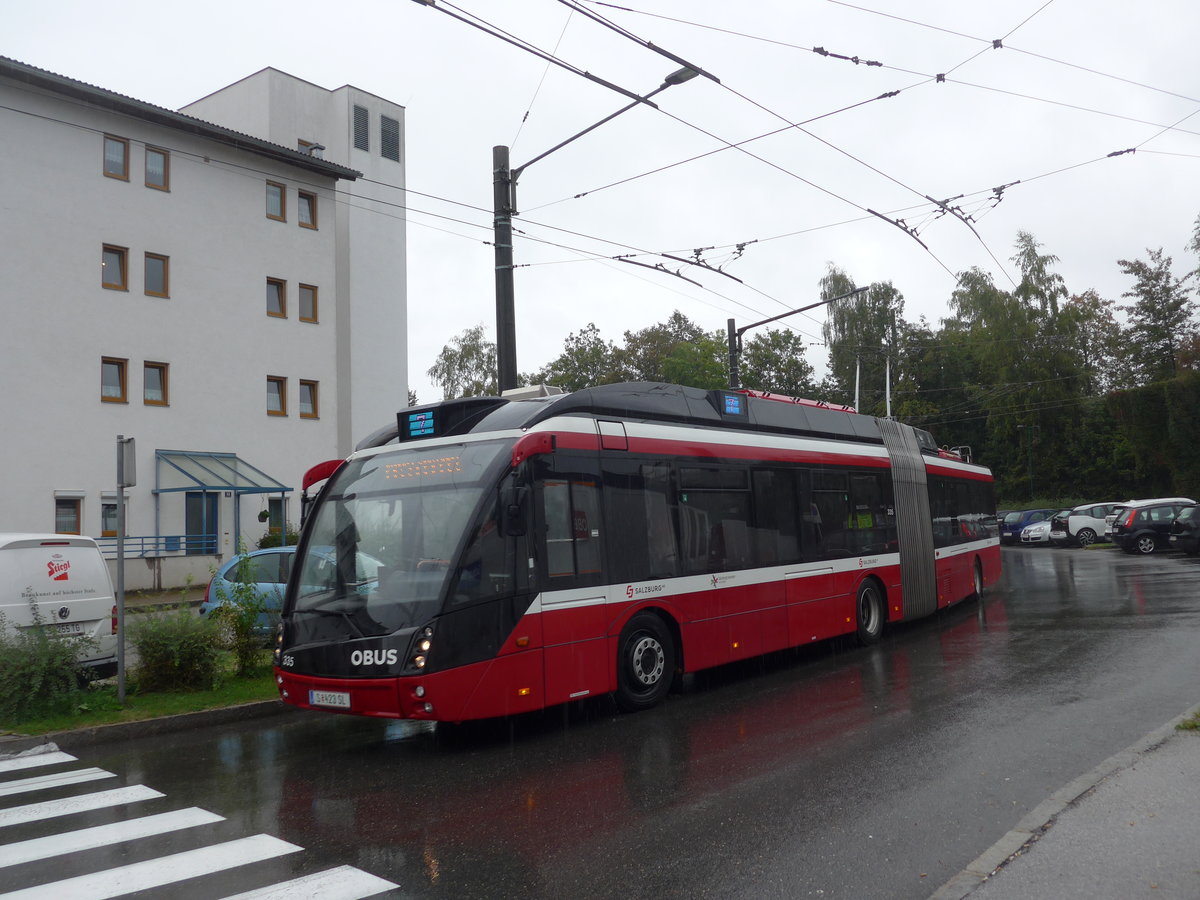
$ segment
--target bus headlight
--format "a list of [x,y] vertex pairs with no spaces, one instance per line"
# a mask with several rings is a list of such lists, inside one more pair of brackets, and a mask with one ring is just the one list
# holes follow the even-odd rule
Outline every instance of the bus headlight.
[[412,646],[409,667],[418,670],[423,670],[427,663],[427,658],[432,646],[433,627],[426,626],[417,635]]
[[281,620],[276,629],[276,635],[275,644],[273,652],[273,660],[276,665],[280,664],[281,660],[283,641],[283,624]]

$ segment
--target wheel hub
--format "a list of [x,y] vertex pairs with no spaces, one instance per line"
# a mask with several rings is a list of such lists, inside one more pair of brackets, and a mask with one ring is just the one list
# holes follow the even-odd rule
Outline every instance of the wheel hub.
[[664,659],[663,648],[659,642],[650,636],[643,636],[635,643],[631,653],[632,670],[634,675],[643,685],[650,686],[656,684],[662,677],[664,669]]

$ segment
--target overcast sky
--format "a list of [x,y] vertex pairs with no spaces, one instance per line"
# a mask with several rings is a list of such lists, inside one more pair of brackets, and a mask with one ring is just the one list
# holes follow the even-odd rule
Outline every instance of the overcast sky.
[[[1162,247],[1181,276],[1198,263],[1186,249],[1200,206],[1200,72],[1194,61],[1200,6],[1195,0],[1018,0],[1008,3],[927,0],[839,2],[831,0],[642,0],[579,4],[627,32],[623,35],[556,0],[459,0],[430,9],[411,0],[155,3],[6,0],[0,54],[174,110],[268,65],[331,89],[348,83],[406,106],[410,379],[422,402],[441,399],[424,372],[450,338],[479,323],[496,336],[491,226],[491,147],[508,144],[516,167],[625,105],[626,97],[448,16],[471,14],[567,64],[638,95],[655,90],[679,64],[644,46],[647,42],[710,73],[656,95],[657,110],[642,105],[529,167],[519,179],[515,285],[519,371],[532,372],[558,355],[567,336],[594,322],[608,340],[665,320],[676,308],[710,332],[760,320],[814,302],[828,263],[844,269],[858,285],[890,280],[904,296],[906,318],[943,319],[958,272],[978,266],[1011,290],[1013,239],[1024,229],[1060,260],[1057,267],[1072,294],[1092,289],[1117,302],[1132,284],[1116,263]],[[819,345],[823,314],[786,320]],[[692,280],[611,259],[625,254]],[[670,260],[664,254],[701,260],[709,269]],[[813,345],[809,359],[822,370],[825,353]]]

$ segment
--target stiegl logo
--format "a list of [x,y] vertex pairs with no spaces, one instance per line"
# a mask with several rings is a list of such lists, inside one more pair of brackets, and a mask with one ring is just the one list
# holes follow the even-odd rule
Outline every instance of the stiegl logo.
[[60,581],[64,581],[69,580],[69,574],[70,564],[69,560],[64,559],[61,554],[55,553],[47,563],[48,569],[48,575],[51,580]]
[[387,665],[396,664],[398,657],[397,650],[393,649],[363,650],[354,650],[351,655],[351,664],[356,666],[365,665]]

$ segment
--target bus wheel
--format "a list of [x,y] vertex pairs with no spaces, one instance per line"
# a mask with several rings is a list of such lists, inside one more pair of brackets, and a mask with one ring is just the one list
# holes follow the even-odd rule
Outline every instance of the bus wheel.
[[650,613],[639,613],[633,617],[622,631],[618,646],[617,669],[618,683],[615,699],[620,709],[629,712],[647,709],[662,701],[670,689],[674,675],[676,651],[672,637],[660,618]]
[[976,558],[973,568],[973,581],[974,595],[976,599],[982,599],[984,589],[982,565],[980,561]]
[[875,581],[868,579],[859,588],[856,604],[857,638],[860,644],[868,646],[877,642],[882,634],[884,619],[884,609],[883,600],[879,586]]

